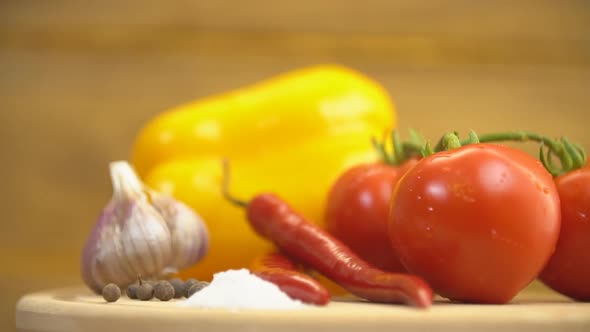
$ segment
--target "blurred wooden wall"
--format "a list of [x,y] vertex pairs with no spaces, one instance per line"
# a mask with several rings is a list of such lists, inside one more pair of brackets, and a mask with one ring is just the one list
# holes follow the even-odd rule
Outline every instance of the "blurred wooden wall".
[[564,134],[590,148],[588,121],[590,102],[590,1],[572,1],[402,1],[368,0],[350,3],[335,0],[280,2],[266,0],[176,1],[6,1],[0,1],[0,143],[2,153],[1,172],[0,272],[0,314],[9,320],[0,324],[0,331],[13,329],[15,301],[22,292],[78,282],[78,254],[95,218],[111,194],[106,165],[110,160],[127,158],[134,134],[145,121],[164,109],[192,99],[239,86],[292,68],[319,63],[334,62],[354,67],[377,79],[388,89],[397,104],[401,128],[412,127],[434,137],[449,129],[486,131],[508,129],[529,129],[552,135]]

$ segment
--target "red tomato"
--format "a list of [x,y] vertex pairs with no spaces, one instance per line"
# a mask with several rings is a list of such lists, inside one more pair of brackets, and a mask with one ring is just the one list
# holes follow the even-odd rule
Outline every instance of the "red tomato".
[[416,163],[416,160],[412,159],[399,168],[379,163],[362,165],[351,168],[340,176],[332,187],[328,195],[325,219],[327,231],[349,246],[353,251],[368,262],[383,270],[398,272],[405,271],[391,247],[388,232],[387,220],[391,194],[399,176]]
[[572,298],[583,301],[590,301],[590,167],[574,171],[561,176],[555,180],[561,203],[561,211],[562,221],[560,234],[556,249],[540,277],[543,282],[554,290]]
[[560,222],[559,197],[552,177],[536,159],[521,151],[500,145],[484,144],[475,144],[432,155],[422,160],[400,179],[393,195],[390,216],[390,236],[399,258],[408,271],[423,277],[437,293],[452,300],[482,303],[506,303],[537,276],[554,250],[558,237]]

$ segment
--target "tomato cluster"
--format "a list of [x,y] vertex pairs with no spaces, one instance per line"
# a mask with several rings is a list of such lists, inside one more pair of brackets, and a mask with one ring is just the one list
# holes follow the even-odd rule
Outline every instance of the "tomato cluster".
[[502,145],[477,142],[432,153],[419,160],[413,159],[401,166],[375,164],[358,166],[343,174],[332,187],[326,209],[326,228],[369,262],[383,269],[420,275],[440,295],[455,301],[481,303],[506,303],[537,277],[554,290],[578,300],[590,300],[590,168],[579,169],[554,178],[545,164],[520,150]]

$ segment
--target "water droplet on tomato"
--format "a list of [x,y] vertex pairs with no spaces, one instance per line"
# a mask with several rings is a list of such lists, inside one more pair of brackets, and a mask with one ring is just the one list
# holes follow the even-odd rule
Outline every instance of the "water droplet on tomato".
[[417,200],[422,200],[422,196],[421,195],[417,195],[416,199],[417,197]]
[[579,217],[585,219],[587,218],[587,213],[586,213],[583,211],[576,211]]
[[427,210],[430,212],[434,211],[433,207],[431,206],[429,206],[428,208],[427,206]]

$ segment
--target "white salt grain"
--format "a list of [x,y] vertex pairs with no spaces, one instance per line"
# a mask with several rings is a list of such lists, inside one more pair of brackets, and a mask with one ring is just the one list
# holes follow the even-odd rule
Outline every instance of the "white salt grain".
[[213,308],[220,308],[233,310],[244,309],[270,309],[274,310],[289,309],[299,309],[307,306],[300,301],[292,299],[282,291],[274,284],[260,278],[254,275],[247,269],[240,270],[229,270],[215,274],[212,281],[208,286],[197,292],[185,301],[179,302],[179,306],[188,307]]

